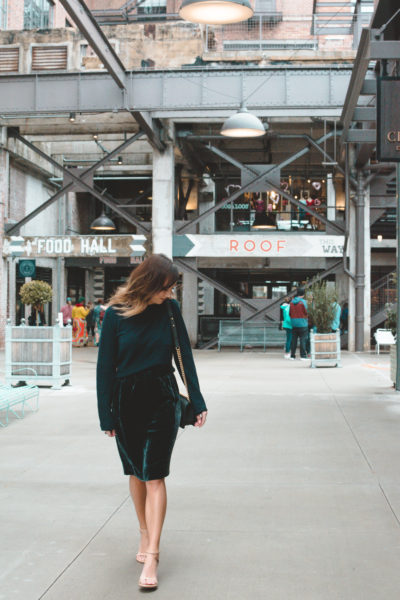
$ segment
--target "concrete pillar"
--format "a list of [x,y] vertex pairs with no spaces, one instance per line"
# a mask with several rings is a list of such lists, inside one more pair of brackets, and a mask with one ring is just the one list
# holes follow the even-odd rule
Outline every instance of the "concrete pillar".
[[1,292],[0,303],[0,347],[4,346],[5,327],[7,316],[7,278],[7,262],[1,258],[3,250],[3,237],[5,218],[7,212],[9,183],[9,153],[1,148],[3,137],[5,138],[5,128],[0,127],[0,288]]
[[370,188],[368,186],[364,194],[364,200],[365,204],[364,211],[364,271],[365,277],[364,282],[365,286],[364,291],[364,351],[370,351],[371,331],[371,259],[370,226]]
[[15,326],[16,312],[16,260],[13,258],[8,258],[8,284],[9,292],[8,296],[9,310],[9,318],[11,319],[11,323]]
[[[182,307],[182,313],[187,329],[190,341],[193,347],[197,344],[198,332],[198,279],[196,275],[183,271]],[[196,268],[196,259],[186,259],[184,260],[194,268]]]
[[174,171],[174,154],[173,145],[169,144],[163,153],[153,150],[153,175],[152,208],[152,231],[153,253],[162,253],[172,259],[175,194]]
[[332,174],[328,174],[327,177],[327,219],[331,221],[335,221],[336,215],[336,192],[335,187],[333,182],[333,178]]
[[[204,176],[203,180],[206,185],[200,189],[199,196],[199,215],[207,211],[207,210],[215,205],[215,184],[213,180],[208,176]],[[207,217],[199,223],[199,234],[213,234],[215,231],[215,212]]]

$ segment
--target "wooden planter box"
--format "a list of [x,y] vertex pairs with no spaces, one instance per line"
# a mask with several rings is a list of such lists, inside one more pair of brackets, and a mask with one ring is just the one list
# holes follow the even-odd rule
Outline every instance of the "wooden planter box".
[[341,367],[340,331],[333,333],[316,333],[312,331],[310,333],[311,359],[311,367],[314,368],[318,366],[330,366]]
[[392,344],[390,347],[390,374],[391,380],[394,386],[396,385],[396,373],[397,355],[396,344]]
[[23,381],[30,382],[52,382],[52,389],[60,389],[63,382],[70,379],[71,375],[72,351],[72,326],[60,327],[58,324],[52,327],[40,326],[24,326],[26,325],[12,326],[10,320],[6,326],[5,353],[6,370],[5,379],[7,384]]

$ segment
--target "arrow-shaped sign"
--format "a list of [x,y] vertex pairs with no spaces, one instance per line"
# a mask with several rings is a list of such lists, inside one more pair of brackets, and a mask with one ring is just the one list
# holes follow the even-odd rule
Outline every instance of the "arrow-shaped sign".
[[131,256],[142,256],[145,254],[146,250],[143,244],[147,241],[147,240],[146,236],[142,235],[132,235],[132,242],[130,245],[132,252]]
[[191,240],[189,235],[175,235],[173,238],[173,256],[178,257],[183,257],[188,255],[191,250],[196,246]]
[[20,236],[11,236],[10,240],[9,249],[12,256],[20,256],[24,254],[25,250],[25,242],[24,237]]

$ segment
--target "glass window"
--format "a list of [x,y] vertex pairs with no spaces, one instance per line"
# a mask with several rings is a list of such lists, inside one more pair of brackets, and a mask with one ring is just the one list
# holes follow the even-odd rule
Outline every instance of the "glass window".
[[166,10],[167,0],[144,0],[144,2],[141,2],[137,10],[138,14],[142,15],[143,14],[165,14]]
[[0,0],[0,29],[7,29],[7,0]]
[[24,29],[45,29],[53,27],[53,3],[48,0],[24,0]]

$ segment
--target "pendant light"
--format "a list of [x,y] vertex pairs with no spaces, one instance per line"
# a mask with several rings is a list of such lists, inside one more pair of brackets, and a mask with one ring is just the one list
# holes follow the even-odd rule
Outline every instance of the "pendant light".
[[266,126],[254,115],[248,111],[244,105],[242,105],[239,111],[227,119],[223,125],[221,130],[221,134],[228,137],[242,138],[253,137],[257,137],[265,135],[267,126]]
[[241,22],[247,20],[254,15],[254,11],[249,0],[183,0],[179,13],[182,19],[194,23],[214,25],[218,25]]
[[103,210],[100,216],[95,219],[90,225],[90,229],[97,231],[111,231],[116,230],[116,226],[112,220],[105,214],[104,209]]

